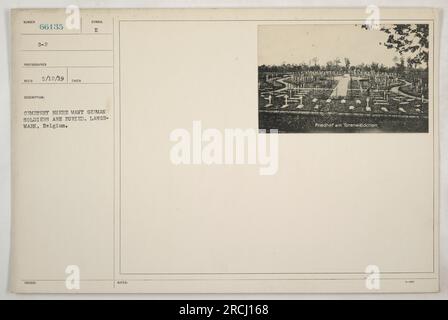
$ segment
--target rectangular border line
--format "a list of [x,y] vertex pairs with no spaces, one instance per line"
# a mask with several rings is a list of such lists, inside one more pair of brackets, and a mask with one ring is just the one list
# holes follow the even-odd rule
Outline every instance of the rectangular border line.
[[[202,19],[194,20],[181,20],[177,19],[169,20],[143,20],[119,20],[118,46],[119,54],[119,127],[119,171],[119,236],[119,274],[122,275],[213,275],[340,275],[353,275],[366,274],[359,272],[338,272],[332,273],[328,272],[322,273],[308,273],[304,272],[296,273],[286,272],[278,273],[205,273],[201,272],[195,273],[129,273],[122,272],[122,155],[122,124],[121,122],[122,118],[121,69],[121,23],[124,22],[312,22],[327,21],[325,22],[335,21],[344,22],[365,21],[365,19],[287,19],[283,20],[275,19],[226,19],[206,20]],[[427,133],[418,133],[421,134],[428,134],[432,133],[433,137],[433,205],[433,264],[432,271],[428,272],[380,272],[383,274],[435,274],[435,262],[436,258],[435,251],[435,206],[435,154],[435,130],[434,132],[435,114],[434,110],[435,102],[435,63],[434,59],[435,39],[435,30],[434,25],[435,19],[381,19],[381,21],[420,21],[431,22],[433,40],[431,44],[432,54],[432,63],[433,67],[432,74],[432,89],[433,93],[432,102],[432,115],[433,121],[432,130]],[[215,279],[206,279],[209,280],[247,280],[245,279],[228,279],[219,278]],[[204,281],[204,279],[187,279],[190,280]],[[144,279],[143,281],[159,280],[157,279]],[[326,280],[317,278],[309,280]],[[114,138],[114,146],[117,144]],[[116,231],[114,227],[114,235]],[[387,278],[392,280],[395,278]]]

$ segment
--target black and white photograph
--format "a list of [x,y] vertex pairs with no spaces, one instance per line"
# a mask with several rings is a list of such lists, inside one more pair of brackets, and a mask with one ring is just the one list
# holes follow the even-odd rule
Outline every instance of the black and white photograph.
[[260,25],[258,31],[258,96],[259,130],[278,129],[280,133],[351,132],[383,133],[428,132],[428,121],[432,106],[429,102],[430,86],[429,76],[430,62],[430,24],[380,24],[376,25],[358,24],[290,24],[286,25]]

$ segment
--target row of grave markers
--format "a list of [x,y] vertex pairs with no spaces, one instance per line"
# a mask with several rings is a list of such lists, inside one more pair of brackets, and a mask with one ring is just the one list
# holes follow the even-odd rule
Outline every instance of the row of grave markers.
[[[284,99],[284,104],[279,108],[284,109],[290,106],[288,103],[291,100],[298,100],[299,103],[296,109],[300,109],[304,108],[303,101],[303,96],[299,96],[297,99],[291,98],[287,95],[283,95]],[[370,97],[366,97],[366,105],[365,110],[370,113],[372,110],[370,102],[371,102]],[[272,101],[272,94],[267,97],[268,103],[264,106],[267,108],[273,106]],[[384,112],[390,112],[384,105],[379,108]],[[377,100],[378,102],[374,102],[374,106],[375,105],[388,104]],[[403,113],[408,112],[402,107],[398,107],[398,110]],[[363,102],[359,99],[355,99],[355,104],[359,105]],[[416,105],[416,112],[421,112],[420,105]],[[352,104],[347,108],[350,110],[354,110],[355,108]],[[319,99],[315,98],[311,101],[314,103],[317,103]],[[344,105],[347,101],[343,99],[339,101]],[[316,104],[314,107],[316,110],[320,108],[320,105]],[[325,101],[327,103],[331,103],[332,101],[330,98]]]

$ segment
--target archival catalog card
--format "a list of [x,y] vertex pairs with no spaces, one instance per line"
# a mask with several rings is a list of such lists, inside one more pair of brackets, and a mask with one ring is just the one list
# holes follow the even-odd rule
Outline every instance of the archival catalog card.
[[18,9],[12,11],[13,240],[10,289],[15,292],[155,292],[234,292],[436,292],[439,284],[438,251],[438,10],[432,9],[347,9],[95,9],[83,10],[72,7],[65,9]]

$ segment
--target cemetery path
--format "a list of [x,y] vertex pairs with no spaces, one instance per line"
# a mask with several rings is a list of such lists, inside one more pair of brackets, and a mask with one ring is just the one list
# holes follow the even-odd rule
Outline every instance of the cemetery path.
[[[407,94],[401,91],[400,88],[404,85],[400,85],[393,87],[389,90],[392,92],[396,94],[398,94],[408,98],[417,99],[418,99],[417,97]],[[405,81],[405,85],[410,85],[411,83],[407,81]],[[423,99],[424,102],[428,102],[428,100],[427,99]]]
[[336,97],[343,96],[343,97],[347,96],[349,85],[350,79],[350,75],[346,74],[343,76],[339,76],[334,78],[339,81],[338,82],[338,83],[333,91],[331,95],[331,97]]
[[288,83],[283,80],[285,80],[290,79],[288,78],[292,78],[288,76],[289,77],[281,78],[283,79],[279,79],[276,81],[280,83],[285,86],[275,91],[276,92],[281,92],[287,90],[287,87]]

